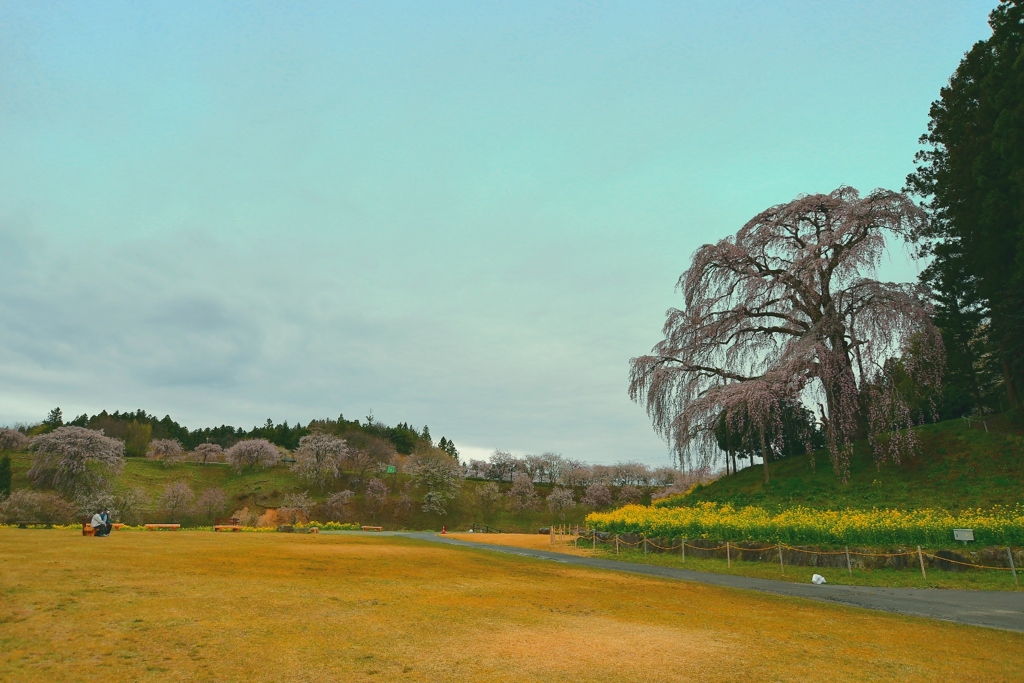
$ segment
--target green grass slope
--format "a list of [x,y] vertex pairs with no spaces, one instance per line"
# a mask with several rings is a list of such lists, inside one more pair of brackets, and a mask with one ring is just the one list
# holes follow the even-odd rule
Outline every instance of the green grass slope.
[[[185,462],[166,467],[159,461],[127,457],[125,468],[115,484],[115,493],[128,489],[141,489],[144,493],[143,517],[144,521],[209,522],[193,518],[169,520],[159,509],[158,502],[162,493],[170,484],[180,481],[187,483],[197,496],[206,488],[216,487],[225,490],[229,503],[222,516],[246,508],[259,514],[266,509],[279,507],[287,494],[305,492],[316,502],[322,502],[332,492],[351,488],[355,493],[348,521],[364,524],[382,525],[387,528],[440,529],[444,524],[450,529],[465,529],[474,524],[485,524],[504,531],[536,532],[539,527],[554,523],[583,524],[586,515],[592,509],[579,506],[567,511],[564,518],[553,516],[542,500],[552,491],[549,485],[537,484],[538,504],[534,510],[517,511],[509,510],[504,500],[489,513],[481,509],[476,494],[477,489],[489,482],[465,480],[458,496],[451,504],[446,515],[423,513],[419,506],[422,492],[414,490],[412,509],[405,515],[398,509],[399,495],[408,482],[408,475],[386,475],[384,479],[390,490],[384,510],[372,513],[366,506],[362,485],[352,481],[351,472],[322,492],[305,484],[284,463],[265,470],[237,472],[228,465],[219,463],[203,464]],[[25,474],[31,464],[31,455],[27,453],[5,453],[11,456],[13,473],[12,490],[31,487]],[[512,485],[506,482],[499,485],[503,493]],[[575,497],[580,498],[583,492],[577,489]]]
[[762,467],[758,464],[699,488],[679,502],[711,501],[739,506],[756,505],[771,508],[780,508],[798,505],[827,509],[899,508],[904,509],[939,508],[954,511],[971,508],[1024,503],[1024,431],[1005,414],[988,419],[988,433],[978,422],[969,426],[963,419],[918,427],[919,453],[898,465],[890,462],[877,466],[866,442],[856,443],[848,482],[844,484],[835,476],[827,451],[819,451],[814,455],[815,467],[807,455],[795,456],[771,463],[771,482],[765,485]]

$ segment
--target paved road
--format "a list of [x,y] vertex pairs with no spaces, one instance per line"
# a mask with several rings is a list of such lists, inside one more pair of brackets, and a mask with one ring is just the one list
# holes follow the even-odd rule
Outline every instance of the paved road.
[[692,581],[724,587],[746,589],[840,604],[869,609],[900,613],[993,628],[1024,632],[1024,592],[1009,592],[894,588],[834,585],[817,586],[810,583],[793,583],[747,577],[692,571],[667,567],[576,556],[556,552],[482,544],[440,536],[431,532],[410,532],[393,534],[427,541],[468,547],[595,568],[622,571],[664,578]]

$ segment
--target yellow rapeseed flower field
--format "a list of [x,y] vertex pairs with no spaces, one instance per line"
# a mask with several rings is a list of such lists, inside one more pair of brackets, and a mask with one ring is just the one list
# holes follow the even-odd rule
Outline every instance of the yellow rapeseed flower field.
[[586,519],[596,529],[620,533],[632,532],[649,536],[701,538],[725,540],[823,544],[896,545],[926,544],[932,547],[952,545],[954,528],[973,528],[976,541],[982,545],[1024,545],[1024,507],[981,509],[965,511],[955,514],[939,509],[825,510],[796,507],[777,512],[754,506],[737,508],[724,504],[701,502],[692,506],[670,507],[630,505],[608,512],[592,512]]

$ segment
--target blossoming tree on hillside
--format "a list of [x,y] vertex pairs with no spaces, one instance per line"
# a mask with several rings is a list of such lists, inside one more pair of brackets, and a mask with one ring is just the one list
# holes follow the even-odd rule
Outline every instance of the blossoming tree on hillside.
[[104,436],[102,432],[73,426],[58,428],[51,432],[39,435],[32,440],[30,447],[36,454],[27,476],[36,486],[51,488],[70,496],[84,496],[106,491],[112,487],[113,480],[124,467],[124,442]]
[[[918,388],[938,388],[944,361],[943,344],[919,289],[913,285],[882,282],[874,278],[888,237],[911,238],[926,217],[904,194],[879,189],[862,198],[854,188],[841,187],[831,193],[802,196],[756,215],[733,236],[699,248],[677,285],[684,295],[684,308],[669,310],[663,337],[650,354],[632,359],[629,397],[644,404],[658,432],[669,441],[681,464],[702,465],[714,450],[714,429],[723,415],[733,424],[742,422],[758,436],[761,453],[777,452],[782,443],[770,443],[772,433],[781,440],[781,411],[787,401],[818,405],[834,470],[845,481],[854,438],[893,432],[886,452],[874,438],[875,458],[892,457],[895,461],[913,445],[911,428],[917,418],[892,382],[878,381],[888,361],[914,342],[915,354],[904,357],[904,369]],[[768,458],[764,458],[765,480],[769,479]]]

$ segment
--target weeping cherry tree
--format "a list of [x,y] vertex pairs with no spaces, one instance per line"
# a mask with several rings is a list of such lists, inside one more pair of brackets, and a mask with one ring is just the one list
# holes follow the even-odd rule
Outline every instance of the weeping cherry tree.
[[[899,459],[915,446],[912,427],[926,418],[911,411],[912,402],[884,377],[887,363],[913,345],[915,353],[903,355],[903,369],[921,391],[939,388],[945,351],[918,286],[878,281],[877,268],[886,250],[886,238],[909,239],[925,221],[925,214],[903,194],[879,189],[862,198],[854,188],[842,187],[830,193],[802,196],[758,214],[731,237],[699,248],[677,286],[684,296],[684,308],[668,311],[663,338],[648,355],[632,359],[629,396],[645,406],[657,432],[667,439],[681,466],[706,466],[714,450],[715,428],[724,417],[734,429],[751,433],[766,456],[781,449],[783,407],[798,402],[817,407],[834,470],[843,481],[847,480],[853,440],[870,436],[876,460]],[[764,457],[765,479],[769,479],[768,458]]]

